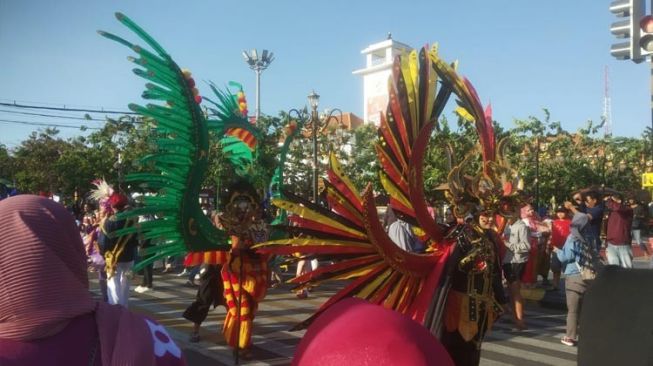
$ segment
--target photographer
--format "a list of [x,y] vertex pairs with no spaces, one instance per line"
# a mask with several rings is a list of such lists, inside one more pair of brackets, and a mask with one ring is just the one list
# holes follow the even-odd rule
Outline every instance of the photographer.
[[607,224],[607,247],[606,254],[609,265],[617,265],[624,268],[633,268],[632,260],[633,256],[631,244],[631,231],[633,216],[633,209],[629,206],[624,204],[622,194],[616,194],[605,197],[605,205],[610,211]]

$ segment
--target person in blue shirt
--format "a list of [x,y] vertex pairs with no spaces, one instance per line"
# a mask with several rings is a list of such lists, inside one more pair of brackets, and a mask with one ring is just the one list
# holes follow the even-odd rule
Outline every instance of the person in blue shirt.
[[600,194],[596,191],[591,190],[581,195],[580,193],[576,193],[573,198],[577,207],[571,207],[572,212],[579,211],[589,215],[589,224],[583,230],[582,234],[590,244],[591,247],[595,249],[597,253],[599,253],[602,245],[600,237],[604,210],[604,206]]
[[584,265],[586,261],[586,253],[591,252],[590,244],[582,234],[581,234],[588,224],[590,220],[590,216],[581,212],[576,212],[573,217],[570,227],[570,232],[562,249],[555,247],[553,249],[562,265],[565,276],[565,286],[566,300],[568,311],[566,321],[566,334],[560,342],[568,346],[575,346],[577,342],[577,333],[579,314],[583,298],[587,288],[587,284],[582,278],[580,272],[580,265]]

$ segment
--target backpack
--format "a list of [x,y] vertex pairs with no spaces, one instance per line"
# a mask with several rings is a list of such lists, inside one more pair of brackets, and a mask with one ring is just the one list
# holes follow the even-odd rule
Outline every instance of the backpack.
[[[598,254],[592,248],[588,248],[588,252],[592,263],[593,269],[587,266],[580,265],[576,259],[575,263],[580,273],[581,277],[584,281],[590,281],[594,280],[603,267],[603,264]],[[582,245],[589,245],[585,240],[579,244]]]

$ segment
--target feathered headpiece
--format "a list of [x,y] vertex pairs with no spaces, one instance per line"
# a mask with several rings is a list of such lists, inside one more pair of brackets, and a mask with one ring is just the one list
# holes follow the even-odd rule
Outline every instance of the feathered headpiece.
[[109,202],[109,198],[111,197],[115,190],[103,179],[95,179],[92,183],[97,188],[90,191],[90,198],[98,202],[98,205],[107,210],[111,210],[111,206]]

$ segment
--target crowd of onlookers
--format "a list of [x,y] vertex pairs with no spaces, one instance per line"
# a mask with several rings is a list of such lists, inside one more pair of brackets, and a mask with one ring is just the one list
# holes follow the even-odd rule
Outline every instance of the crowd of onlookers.
[[[573,198],[554,208],[541,207],[538,211],[528,203],[519,209],[519,215],[508,222],[497,249],[501,258],[502,276],[511,300],[510,307],[514,317],[516,330],[527,329],[522,296],[524,289],[540,288],[544,291],[559,291],[563,273],[566,302],[568,310],[566,335],[561,341],[564,345],[573,346],[577,343],[577,327],[583,296],[596,274],[604,264],[628,268],[633,268],[633,243],[638,246],[648,259],[650,251],[645,235],[649,215],[647,206],[633,196],[625,197],[621,193],[590,190],[573,194]],[[390,207],[384,215],[384,224],[390,238],[402,249],[418,253],[424,252],[425,246],[414,233],[410,224],[396,216]],[[445,209],[444,214],[436,219],[445,232],[465,222],[471,223],[475,217],[455,218],[450,209]]]

